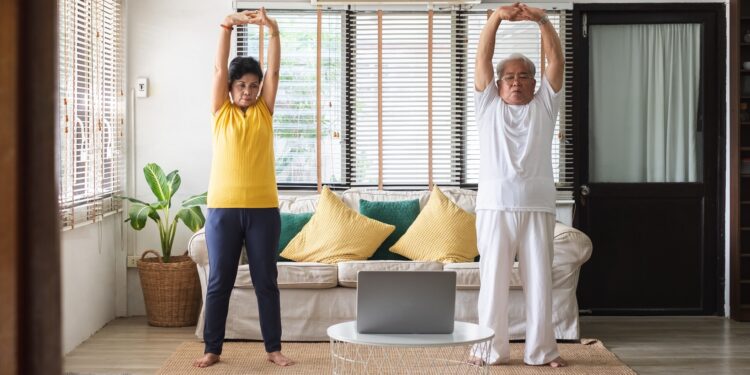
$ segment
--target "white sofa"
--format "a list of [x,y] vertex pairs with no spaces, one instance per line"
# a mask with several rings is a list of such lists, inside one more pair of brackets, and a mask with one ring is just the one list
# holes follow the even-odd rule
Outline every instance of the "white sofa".
[[[457,272],[456,320],[476,323],[479,282],[478,262],[446,264],[434,262],[364,260],[333,264],[286,262],[278,262],[283,336],[284,341],[327,341],[326,329],[332,324],[356,319],[356,275],[359,270],[441,270]],[[554,231],[553,290],[553,324],[557,339],[573,340],[579,338],[578,311],[576,289],[581,265],[589,259],[592,249],[591,241],[584,233],[558,222]],[[230,300],[225,337],[229,339],[261,339],[257,305],[247,265],[240,265]],[[340,195],[348,206],[358,211],[360,199],[375,201],[392,201],[418,198],[423,208],[429,196],[429,191],[416,191],[402,192],[350,189]],[[524,296],[516,264],[513,271],[509,299],[509,327],[511,339],[523,339],[525,330]],[[203,229],[192,236],[189,243],[189,254],[197,264],[204,302],[208,277],[210,272],[204,233]],[[319,195],[303,196],[280,196],[280,208],[281,212],[313,212]],[[465,210],[474,213],[476,192],[455,188],[441,188],[445,195]],[[202,339],[204,322],[202,309],[195,334]]]

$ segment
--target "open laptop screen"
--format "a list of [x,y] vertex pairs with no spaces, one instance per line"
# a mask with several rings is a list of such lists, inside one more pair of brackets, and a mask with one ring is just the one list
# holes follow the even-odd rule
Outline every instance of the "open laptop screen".
[[456,290],[456,273],[444,271],[359,271],[358,276],[357,299],[357,329],[359,333],[416,334],[448,334],[453,332]]

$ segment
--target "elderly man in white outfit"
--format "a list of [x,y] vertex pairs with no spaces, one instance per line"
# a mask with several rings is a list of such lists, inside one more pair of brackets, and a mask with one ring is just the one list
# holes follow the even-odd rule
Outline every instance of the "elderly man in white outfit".
[[[551,143],[560,100],[564,63],[559,37],[542,9],[517,3],[497,8],[489,18],[481,33],[476,55],[475,96],[476,117],[480,141],[480,171],[477,204],[477,226],[481,282],[478,303],[479,324],[493,328],[496,334],[490,356],[490,364],[506,364],[510,358],[508,335],[508,302],[510,276],[514,259],[517,253],[526,302],[526,334],[524,360],[525,364],[558,367],[567,365],[559,354],[552,324],[551,269],[553,253],[552,244],[555,221],[555,190],[551,158]],[[497,82],[494,76],[492,62],[495,46],[495,36],[502,21],[533,21],[538,23],[542,34],[542,47],[548,63],[538,91],[534,93],[536,81],[534,63],[521,54],[514,54],[497,64]]]

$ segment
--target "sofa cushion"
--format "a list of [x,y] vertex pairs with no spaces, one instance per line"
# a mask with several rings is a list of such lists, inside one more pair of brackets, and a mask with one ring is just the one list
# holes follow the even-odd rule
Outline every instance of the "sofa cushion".
[[[456,277],[457,289],[462,290],[478,290],[480,286],[480,279],[479,262],[467,262],[465,263],[457,263],[445,264],[443,268],[446,271],[452,271],[457,273]],[[522,285],[518,266],[518,262],[515,262],[512,269],[510,284],[510,289],[522,289]]]
[[351,261],[341,262],[337,264],[338,268],[339,285],[346,287],[357,287],[357,275],[359,271],[439,271],[443,269],[443,264],[439,262],[404,261],[382,260],[368,260],[366,261]]
[[372,202],[361,198],[360,203],[360,213],[370,218],[395,226],[395,230],[388,237],[378,248],[370,259],[375,260],[408,260],[407,258],[395,253],[390,252],[390,247],[403,235],[419,214],[420,211],[419,200],[392,201],[382,202]]
[[327,263],[335,263],[346,260],[364,260],[371,256],[382,242],[394,231],[395,227],[363,216],[345,205],[335,194],[325,187],[320,197],[316,212],[298,235],[294,237],[279,256],[295,261],[301,261]]
[[452,202],[435,185],[427,204],[415,221],[398,242],[391,247],[391,251],[413,260],[430,261],[439,261],[444,263],[471,262],[478,255],[475,222],[475,216],[465,211]]
[[[310,262],[277,262],[278,276],[277,280],[279,288],[296,289],[319,289],[332,288],[337,286],[337,275],[338,271],[335,265]],[[252,288],[252,283],[247,264],[239,267],[234,287],[239,288]]]
[[[280,212],[281,223],[279,243],[277,251],[277,261],[288,262],[292,260],[281,257],[280,254],[293,237],[297,235],[312,216],[313,212],[299,213]],[[244,246],[240,256],[240,264],[248,264],[246,249]]]
[[[314,212],[294,213],[283,212],[280,214],[281,220],[281,227],[278,248],[278,253],[281,253],[288,244],[302,229],[309,221]],[[283,258],[279,257],[281,261],[287,261]]]

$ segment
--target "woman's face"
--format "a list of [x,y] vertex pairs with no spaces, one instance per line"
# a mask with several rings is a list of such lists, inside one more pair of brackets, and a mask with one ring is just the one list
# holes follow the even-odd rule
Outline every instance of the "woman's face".
[[231,83],[231,95],[235,105],[243,109],[247,108],[255,103],[257,99],[261,83],[257,75],[249,73]]

